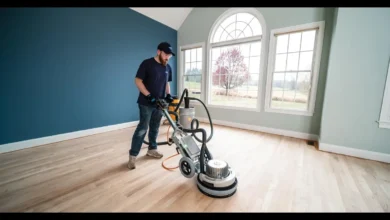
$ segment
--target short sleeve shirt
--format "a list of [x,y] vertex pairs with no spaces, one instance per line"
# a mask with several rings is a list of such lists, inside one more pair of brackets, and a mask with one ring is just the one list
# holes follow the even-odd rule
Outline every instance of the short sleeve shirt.
[[[172,82],[172,69],[169,64],[165,66],[159,63],[153,57],[144,60],[140,65],[137,72],[136,77],[142,79],[144,84],[146,88],[151,94],[153,96],[157,98],[165,98],[166,86],[167,82]],[[138,104],[150,106],[145,96],[140,92],[137,102]]]

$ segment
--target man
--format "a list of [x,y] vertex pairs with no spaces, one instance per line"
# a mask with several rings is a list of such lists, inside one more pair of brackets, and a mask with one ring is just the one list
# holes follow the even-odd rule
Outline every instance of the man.
[[137,102],[138,103],[140,118],[139,123],[133,135],[129,156],[128,169],[136,169],[135,162],[140,150],[147,131],[149,127],[148,137],[149,143],[147,154],[149,156],[157,158],[162,158],[163,154],[158,151],[156,141],[159,131],[160,124],[162,116],[162,111],[157,108],[156,101],[159,97],[160,99],[164,98],[169,103],[173,101],[173,99],[170,94],[170,86],[169,84],[172,80],[172,70],[168,62],[171,57],[175,55],[170,44],[166,42],[161,42],[157,48],[157,55],[151,58],[145,59],[140,65],[136,75],[135,82],[136,85],[139,90],[139,94]]

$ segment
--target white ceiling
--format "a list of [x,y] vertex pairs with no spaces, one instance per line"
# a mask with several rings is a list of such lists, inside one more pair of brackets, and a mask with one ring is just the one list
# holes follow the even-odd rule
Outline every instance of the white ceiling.
[[155,7],[157,8],[147,7],[143,8],[139,7],[131,7],[129,8],[140,13],[163,24],[164,24],[176,30],[178,30],[186,18],[193,8],[180,8],[172,7],[174,8],[162,7]]

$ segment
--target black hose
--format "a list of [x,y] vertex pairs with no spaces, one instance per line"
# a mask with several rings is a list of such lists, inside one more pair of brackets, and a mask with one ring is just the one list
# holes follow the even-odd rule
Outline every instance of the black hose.
[[[168,112],[171,113],[175,115],[176,117],[176,124],[177,122],[178,117],[177,113],[176,113],[180,106],[183,100],[185,94],[187,99],[188,95],[188,90],[186,89],[185,88],[179,102],[176,107],[174,111],[172,112],[173,111]],[[157,142],[157,145],[163,145],[170,144],[166,141],[164,142]],[[143,139],[143,143],[144,143],[148,145],[149,145],[149,142],[148,142],[144,140]]]
[[205,156],[206,154],[207,158],[211,160],[212,158],[212,156],[209,151],[206,145],[206,132],[205,130],[201,128],[195,129],[184,129],[183,127],[183,131],[186,132],[194,134],[194,133],[201,132],[202,134],[202,141],[201,139],[202,145],[200,155],[200,172],[205,174],[205,163],[204,165],[205,160]]
[[183,100],[185,94],[188,99],[188,90],[186,89],[185,88],[179,102],[176,107],[174,111],[174,113],[175,111],[176,113],[179,108]]
[[[163,142],[157,142],[157,145],[167,145],[170,143],[166,141]],[[147,144],[148,146],[150,143],[144,140],[143,139],[143,143]]]
[[[209,121],[211,129],[211,131],[210,135],[206,140],[206,132],[204,129],[200,129],[199,126],[199,122],[196,118],[191,121],[191,130],[187,129],[183,129],[183,131],[187,132],[192,133],[192,135],[197,141],[202,143],[202,150],[204,145],[210,141],[213,135],[213,124],[208,110],[204,103],[199,99],[197,98],[192,97],[188,97],[188,90],[184,88],[181,98],[174,111],[168,111],[169,114],[175,114],[175,120],[177,125],[178,123],[178,116],[177,112],[184,98],[185,100],[185,104],[188,109],[189,101],[191,100],[195,100],[200,102],[204,107],[206,111]],[[206,146],[206,148],[201,153],[201,161],[203,161],[205,152],[207,156],[211,160],[213,158],[212,157]],[[169,144],[168,140],[163,142],[157,142],[157,145],[165,145]],[[202,132],[202,140],[198,138],[195,134],[197,132]],[[149,142],[143,140],[143,143],[149,145]],[[196,123],[196,127],[194,129],[194,123]],[[203,136],[204,133],[204,138]]]
[[[208,110],[204,103],[199,99],[197,98],[191,97],[187,98],[191,100],[196,100],[200,102],[204,107],[206,111],[209,121],[211,129],[210,135],[207,139],[205,143],[209,142],[211,139],[213,135],[213,124]],[[191,129],[196,129],[198,129],[199,125],[199,122],[196,118],[191,121]],[[197,141],[202,142],[195,134],[192,134],[192,135]],[[196,122],[196,127],[194,128],[193,125],[194,122]]]

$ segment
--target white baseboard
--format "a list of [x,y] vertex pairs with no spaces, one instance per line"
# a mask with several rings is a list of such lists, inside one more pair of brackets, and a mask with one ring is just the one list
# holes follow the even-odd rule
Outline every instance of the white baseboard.
[[53,143],[72,139],[87,136],[101,133],[106,132],[122,129],[130,127],[137,126],[139,121],[134,121],[130,122],[95,128],[84,130],[67,133],[50,136],[39,138],[27,140],[23,141],[0,145],[0,153],[2,153],[14,151],[32,147],[49,144]]
[[[212,119],[213,124],[223,125],[226,126],[233,127],[250,130],[268,133],[280,135],[285,136],[302,139],[316,141],[318,141],[318,135],[305,133],[286,130],[273,128],[254,125],[251,125],[233,122]],[[207,123],[209,122],[208,118],[199,117],[195,117],[200,121],[198,122],[203,122]]]
[[[332,153],[342,154],[347,156],[351,156],[359,158],[372,160],[381,162],[390,163],[390,154],[376,152],[341,146],[334,145],[321,142],[318,135],[311,134],[298,132],[287,130],[258,126],[245,124],[212,119],[213,124],[215,124],[244,129],[269,133],[297,138],[302,139],[315,141],[319,141],[319,150]],[[196,118],[201,122],[208,123],[208,118]]]
[[390,154],[381,153],[353,148],[341,146],[319,142],[319,150],[328,152],[332,153],[343,154],[341,155],[351,156],[359,158],[377,161],[381,162],[390,163]]

